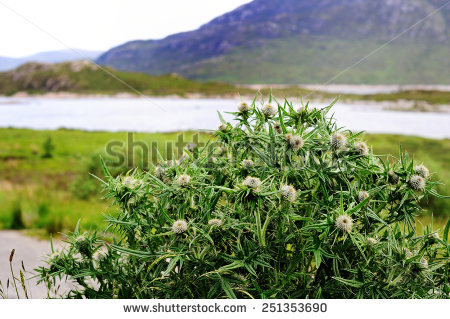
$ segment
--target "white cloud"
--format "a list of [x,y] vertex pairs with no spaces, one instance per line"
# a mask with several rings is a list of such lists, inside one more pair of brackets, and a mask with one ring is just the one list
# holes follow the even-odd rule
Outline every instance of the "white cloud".
[[138,39],[154,39],[161,38],[173,33],[195,29],[219,15],[232,10],[242,4],[250,2],[250,0],[103,0],[78,0],[74,1],[62,0],[0,0],[0,25],[1,35],[0,56],[23,56],[42,51],[66,49],[66,47],[9,10],[2,5],[9,7],[21,15],[63,42],[69,47],[93,50],[105,50],[127,41]]

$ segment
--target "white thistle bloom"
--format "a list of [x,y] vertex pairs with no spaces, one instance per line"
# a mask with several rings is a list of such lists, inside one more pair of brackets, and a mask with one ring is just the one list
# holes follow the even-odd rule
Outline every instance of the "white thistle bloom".
[[330,143],[333,150],[338,150],[343,149],[346,145],[347,141],[345,136],[343,134],[339,133],[335,132],[337,133],[333,133],[330,138]]
[[83,235],[78,235],[80,236],[76,237],[76,242],[77,244],[81,244],[87,241],[86,237]]
[[135,178],[131,176],[124,176],[122,180],[122,185],[123,185],[131,189],[134,189],[141,185],[142,185],[142,181]]
[[437,232],[433,232],[435,233],[430,234],[431,238],[433,238],[439,240],[440,238],[439,239],[439,234]]
[[367,198],[369,197],[369,193],[366,191],[359,191],[358,196],[358,201],[361,202]]
[[118,258],[117,262],[122,265],[123,264],[127,264],[130,260],[130,255],[122,253],[120,253],[120,257]]
[[420,266],[423,268],[428,268],[428,261],[423,257],[422,257],[419,262]]
[[413,257],[413,253],[407,248],[404,249],[404,250],[406,258],[408,259]]
[[416,165],[414,169],[417,174],[424,178],[427,178],[429,176],[429,172],[428,168],[423,165]]
[[197,145],[195,143],[191,142],[192,143],[188,143],[185,147],[187,151],[188,150],[189,152],[193,152],[196,149]]
[[171,167],[175,166],[176,163],[175,160],[168,160],[164,163],[169,167]]
[[285,134],[285,140],[290,143],[291,139],[293,138],[293,134],[292,133],[289,133]]
[[353,224],[353,222],[350,216],[346,215],[340,215],[336,220],[335,224],[337,228],[343,231],[350,232],[352,228]]
[[424,190],[425,186],[425,181],[423,177],[419,175],[413,175],[410,179],[409,183],[410,183],[411,188],[412,188],[415,190],[420,191]]
[[238,107],[238,111],[241,113],[245,113],[250,111],[251,110],[251,106],[250,106],[246,103],[245,102],[241,103]]
[[155,176],[160,179],[162,179],[164,177],[165,173],[165,169],[158,165],[155,169]]
[[281,134],[282,132],[282,128],[280,123],[279,122],[275,122],[273,125],[273,127],[277,133]]
[[306,108],[303,106],[299,106],[298,110],[296,111],[301,114],[305,112],[306,112]]
[[297,136],[292,136],[292,137],[289,141],[289,143],[290,145],[293,150],[297,150],[303,147],[304,146],[304,142],[301,136],[295,135]]
[[223,223],[223,221],[219,219],[213,218],[215,219],[211,219],[208,221],[208,225],[212,226],[213,225],[218,226],[216,227],[221,227]]
[[294,202],[297,196],[296,191],[294,187],[290,185],[282,185],[280,189],[282,197],[286,199],[291,202]]
[[254,166],[254,162],[252,160],[246,159],[241,162],[241,163],[244,168],[248,169]]
[[375,245],[377,242],[378,241],[374,238],[371,237],[367,238],[367,243],[370,245]]
[[357,153],[362,156],[367,156],[369,154],[368,149],[368,147],[366,143],[362,142],[357,142],[354,144],[354,148]]
[[277,108],[276,108],[270,104],[265,104],[261,109],[262,114],[267,117],[271,117],[275,115],[277,112]]
[[242,184],[245,186],[255,189],[260,187],[261,186],[261,182],[259,178],[251,177],[252,176],[247,176],[245,180],[244,180]]
[[95,268],[99,268],[101,260],[103,260],[106,256],[104,252],[100,250],[98,250],[93,254],[92,259],[93,263]]
[[218,127],[218,130],[222,132],[227,132],[229,128],[228,124],[221,123]]
[[191,179],[192,178],[188,175],[184,174],[180,176],[177,179],[177,184],[181,186],[186,186],[190,183]]
[[50,265],[51,264],[56,264],[63,256],[63,252],[61,251],[57,251],[53,253],[49,256]]
[[177,234],[180,234],[186,231],[188,228],[187,222],[184,220],[178,220],[174,222],[172,226],[172,231]]

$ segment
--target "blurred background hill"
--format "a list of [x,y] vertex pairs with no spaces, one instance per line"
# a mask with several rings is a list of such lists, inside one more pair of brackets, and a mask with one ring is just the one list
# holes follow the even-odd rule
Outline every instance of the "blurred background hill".
[[[437,10],[447,2],[443,0],[380,0],[376,1],[358,0],[255,0],[215,19],[194,31],[175,34],[160,40],[145,40],[131,41],[107,51],[98,58],[97,62],[120,70],[144,72],[150,74],[163,74],[175,72],[185,77],[200,80],[214,80],[239,83],[323,83],[388,41],[395,40],[359,65],[335,79],[332,83],[373,84],[437,84],[450,84],[449,36],[450,6]],[[416,23],[426,17],[423,23]]]

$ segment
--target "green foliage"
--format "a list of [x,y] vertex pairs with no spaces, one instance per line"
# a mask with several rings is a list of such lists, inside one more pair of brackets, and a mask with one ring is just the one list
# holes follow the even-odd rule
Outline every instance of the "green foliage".
[[438,184],[423,167],[418,167],[404,152],[396,162],[383,161],[371,152],[361,138],[362,134],[341,130],[327,114],[331,106],[318,110],[307,105],[298,109],[286,100],[282,105],[270,96],[268,104],[261,100],[261,108],[256,107],[256,97],[248,111],[232,113],[238,122],[234,127],[222,119],[214,140],[208,146],[189,149],[178,161],[161,161],[154,171],[133,170],[122,176],[113,177],[104,164],[106,197],[111,199],[121,211],[117,216],[108,216],[109,229],[117,235],[110,244],[96,233],[82,232],[78,226],[67,237],[68,246],[48,257],[48,266],[37,269],[42,280],[52,284],[56,278],[67,277],[77,282],[77,287],[67,295],[74,298],[374,298],[447,298],[449,294],[449,264],[448,225],[441,239],[431,225],[420,235],[415,230],[415,218],[423,212],[419,202],[431,197],[443,197],[434,190]]
[[55,146],[52,141],[51,137],[49,136],[44,142],[42,146],[43,149],[42,158],[52,158],[53,156],[53,152],[55,148]]
[[12,218],[10,228],[13,229],[20,229],[24,228],[24,224],[22,216],[22,209],[20,205],[20,202],[16,201],[18,202],[15,202],[13,207],[12,210]]

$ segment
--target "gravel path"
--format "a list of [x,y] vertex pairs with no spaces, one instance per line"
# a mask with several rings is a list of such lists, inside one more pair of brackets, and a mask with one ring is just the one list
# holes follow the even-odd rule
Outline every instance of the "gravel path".
[[[45,264],[42,257],[51,253],[51,249],[50,242],[36,239],[25,235],[18,231],[2,230],[0,233],[0,279],[4,290],[9,277],[11,281],[11,274],[9,260],[11,250],[15,249],[13,261],[13,269],[16,279],[21,275],[19,273],[22,268],[22,260],[27,272],[24,275],[26,279],[33,277],[33,269],[41,265]],[[28,294],[30,298],[47,298],[47,288],[42,284],[36,285],[37,279],[29,279],[27,282]],[[8,298],[17,298],[14,287],[10,284],[8,294]],[[66,291],[72,286],[68,283],[61,284],[60,293]],[[21,298],[25,297],[22,287],[19,280],[17,287]],[[62,242],[54,242],[55,249],[62,246]]]

